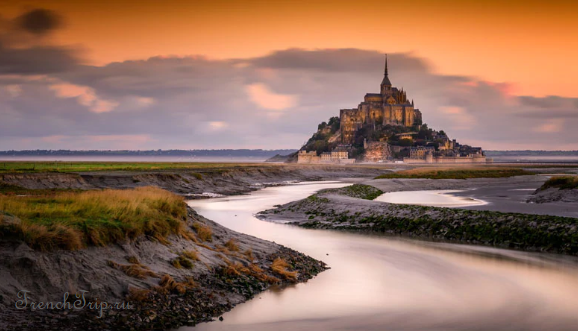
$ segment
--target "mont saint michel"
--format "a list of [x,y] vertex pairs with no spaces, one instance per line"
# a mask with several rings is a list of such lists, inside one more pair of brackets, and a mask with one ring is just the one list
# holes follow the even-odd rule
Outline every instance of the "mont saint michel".
[[436,131],[423,124],[422,112],[416,108],[413,99],[408,98],[407,91],[393,86],[388,74],[388,59],[385,55],[384,75],[380,85],[380,93],[366,93],[362,102],[356,108],[340,109],[340,117],[333,117],[327,122],[319,123],[318,130],[301,149],[297,155],[297,163],[335,163],[348,164],[358,162],[391,162],[396,160],[414,164],[425,163],[484,163],[492,161],[486,158],[482,148],[463,145],[452,139],[442,130]]
[[456,0],[360,1],[192,1],[12,0],[0,4],[0,331],[323,331],[344,330],[367,331],[578,331],[578,92],[575,87],[578,25],[578,1],[461,1]]

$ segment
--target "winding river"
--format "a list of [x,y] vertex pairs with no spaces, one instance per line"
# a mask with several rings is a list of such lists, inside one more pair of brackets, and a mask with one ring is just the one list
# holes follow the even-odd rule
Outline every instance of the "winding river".
[[263,189],[248,195],[190,201],[189,204],[204,216],[234,230],[279,243],[326,262],[331,268],[306,283],[280,289],[270,289],[222,316],[225,320],[201,324],[193,328],[181,328],[189,331],[208,330],[396,330],[419,331],[484,330],[578,331],[578,268],[563,260],[543,255],[462,245],[438,244],[384,237],[334,231],[304,229],[287,225],[261,221],[252,216],[257,212],[285,203],[303,198],[321,189],[349,185],[337,182],[312,182]]

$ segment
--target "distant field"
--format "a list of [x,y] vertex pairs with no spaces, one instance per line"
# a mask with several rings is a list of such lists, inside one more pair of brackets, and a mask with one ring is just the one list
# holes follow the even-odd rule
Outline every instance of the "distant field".
[[376,179],[393,178],[416,178],[439,179],[456,179],[479,178],[497,178],[536,174],[536,173],[519,168],[467,168],[463,169],[441,168],[436,169],[428,168],[417,168],[415,169],[398,171],[398,172],[384,174],[376,177]]
[[0,162],[0,173],[27,172],[77,172],[100,171],[138,171],[161,170],[192,169],[226,168],[245,167],[258,167],[275,166],[271,164],[247,163],[200,163],[178,162]]

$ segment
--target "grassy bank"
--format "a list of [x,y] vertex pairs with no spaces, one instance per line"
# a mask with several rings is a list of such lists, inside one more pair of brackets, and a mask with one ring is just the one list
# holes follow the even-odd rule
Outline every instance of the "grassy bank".
[[578,176],[558,176],[548,179],[538,190],[544,190],[549,188],[568,189],[578,189]]
[[517,176],[528,175],[533,175],[536,173],[519,168],[468,168],[464,169],[448,168],[415,168],[417,169],[405,170],[384,174],[376,177],[376,179],[393,178],[413,178],[436,179],[457,179],[480,178],[497,178]]
[[162,170],[195,169],[228,169],[242,167],[248,168],[255,167],[271,167],[276,165],[268,164],[244,163],[205,163],[183,162],[31,162],[0,162],[0,173],[18,173],[41,172],[79,172],[102,171],[145,171]]
[[128,190],[112,190],[73,192],[54,191],[50,194],[21,196],[17,195],[0,195],[0,229],[0,236],[23,240],[34,249],[43,250],[61,249],[76,250],[90,245],[101,246],[127,239],[134,239],[144,234],[164,243],[170,234],[190,236],[183,221],[186,217],[186,205],[183,198],[158,188],[146,187]]

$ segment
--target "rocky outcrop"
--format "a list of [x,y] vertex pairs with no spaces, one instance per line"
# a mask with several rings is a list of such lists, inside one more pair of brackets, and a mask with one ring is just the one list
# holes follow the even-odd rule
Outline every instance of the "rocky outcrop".
[[389,144],[386,142],[366,142],[365,147],[365,153],[363,157],[363,162],[376,162],[380,161],[387,160],[393,157]]
[[574,203],[578,203],[578,189],[564,189],[552,188],[548,188],[543,190],[539,188],[533,195],[528,198],[527,202],[532,203],[546,203],[555,202]]

